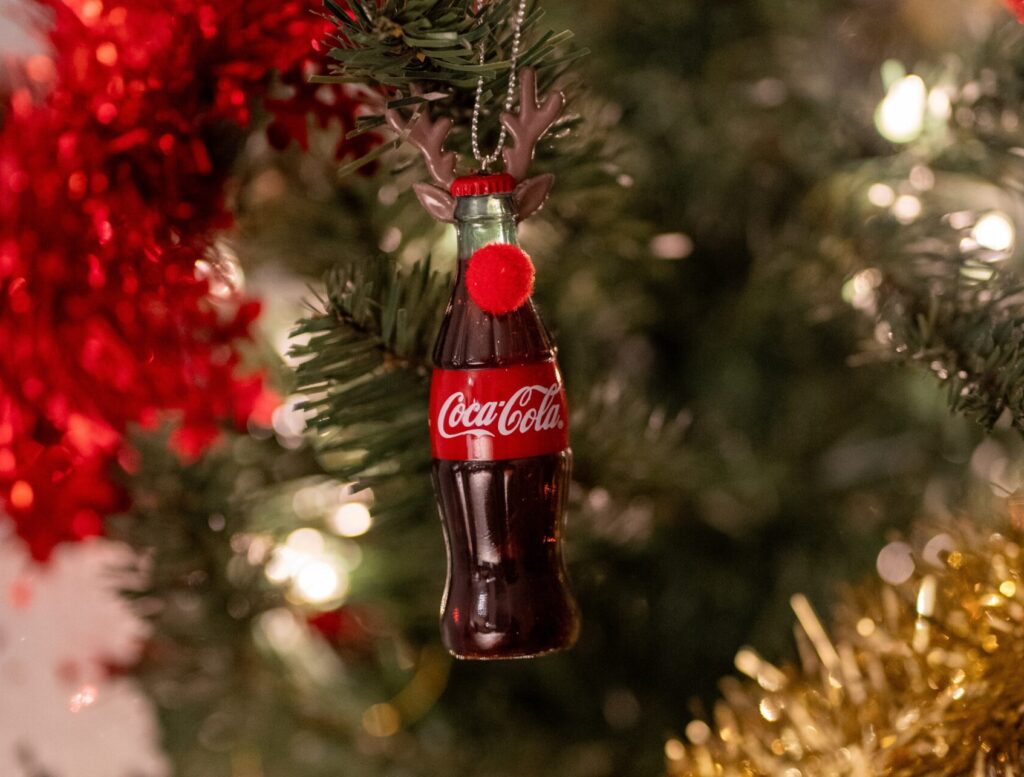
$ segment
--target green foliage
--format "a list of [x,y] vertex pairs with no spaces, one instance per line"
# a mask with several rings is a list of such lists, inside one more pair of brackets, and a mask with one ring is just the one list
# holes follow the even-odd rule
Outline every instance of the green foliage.
[[[347,776],[366,777],[379,773],[379,764],[357,751],[367,708],[396,696],[396,708],[412,723],[443,685],[450,661],[434,647],[420,651],[388,628],[371,634],[355,609],[346,643],[330,643],[306,624],[316,612],[268,581],[265,572],[274,550],[297,526],[295,515],[286,509],[299,490],[329,484],[306,449],[284,451],[273,441],[228,434],[198,461],[184,461],[168,448],[166,432],[134,434],[139,467],[126,479],[134,502],[129,513],[108,519],[107,534],[134,547],[145,565],[137,587],[125,593],[154,628],[136,675],[158,709],[165,748],[177,777],[204,777],[252,773],[275,777],[336,777],[341,763]],[[412,744],[403,757],[420,765],[431,754]],[[321,516],[306,519],[306,525],[325,531]],[[411,684],[419,693],[400,692]]]
[[971,257],[933,255],[931,263],[918,256],[915,264],[923,269],[921,275],[907,279],[890,278],[879,292],[883,302],[882,317],[892,329],[891,347],[896,357],[923,365],[945,386],[951,410],[965,414],[991,430],[1006,411],[1015,429],[1024,432],[1024,284],[1012,274],[1000,273]]
[[[139,456],[139,470],[128,480],[134,502],[131,513],[109,519],[108,534],[131,545],[145,559],[147,574],[129,595],[155,629],[137,674],[158,707],[167,749],[179,777],[229,773],[238,761],[264,765],[272,773],[281,773],[278,759],[287,758],[287,739],[301,729],[299,707],[286,679],[254,642],[255,627],[263,615],[286,604],[282,593],[264,582],[262,564],[246,557],[253,535],[249,533],[248,499],[274,480],[272,469],[300,471],[309,465],[294,460],[286,467],[274,445],[240,438],[192,463],[183,462],[168,447],[166,434],[136,434],[133,440]],[[329,774],[315,767],[290,772],[312,777]]]
[[[820,252],[835,269],[848,274],[850,300],[867,313],[872,332],[865,349],[867,357],[919,364],[945,387],[950,409],[974,419],[990,431],[1006,413],[1015,428],[1024,432],[1024,303],[1019,240],[995,247],[979,243],[973,230],[988,217],[1019,233],[1024,206],[1024,163],[1018,150],[1024,143],[1019,117],[1023,106],[1020,67],[1024,59],[1024,37],[1015,25],[999,27],[971,58],[952,68],[919,66],[928,86],[956,94],[949,123],[927,129],[898,153],[860,161],[832,175],[814,194],[803,217],[815,227],[797,231],[791,243],[820,241]],[[887,187],[912,207],[912,214],[902,216],[868,202],[871,186]],[[838,296],[836,285],[828,283],[824,293]]]
[[[382,257],[368,262],[341,264],[328,275],[325,310],[299,323],[293,335],[308,342],[293,347],[292,354],[302,361],[297,369],[298,390],[308,397],[300,407],[309,413],[308,425],[316,433],[315,444],[325,468],[340,479],[355,482],[358,488],[374,487],[378,513],[385,517],[395,511],[421,508],[430,501],[425,495],[430,454],[426,443],[429,352],[449,290],[450,278],[434,272],[428,259],[405,271]],[[385,497],[390,491],[403,494],[391,501]]]
[[[338,26],[330,56],[334,61],[329,74],[313,78],[320,83],[359,83],[382,89],[389,98],[381,100],[380,111],[362,116],[352,136],[383,126],[383,108],[401,108],[434,103],[461,128],[468,128],[478,77],[486,80],[481,100],[485,112],[482,130],[489,139],[497,130],[496,115],[508,86],[513,29],[510,24],[519,0],[497,0],[477,5],[471,0],[387,0],[383,2],[353,1],[351,14],[332,0],[325,0],[325,6]],[[531,66],[537,71],[539,87],[547,90],[557,81],[563,81],[572,64],[587,52],[570,45],[572,32],[541,30],[544,12],[533,2],[523,23],[523,46],[518,59],[519,67]],[[397,139],[344,166],[342,175],[378,158],[398,143]],[[448,146],[463,152],[469,149],[467,133],[457,131]],[[565,134],[577,121],[568,118],[557,123],[552,135]],[[481,45],[485,54],[482,65],[478,59]]]
[[[467,0],[388,0],[382,4],[354,0],[351,15],[331,0],[325,0],[325,5],[338,25],[337,46],[328,53],[339,64],[338,73],[333,80],[401,87],[414,83],[475,89],[478,76],[491,80],[508,71],[510,63],[507,58],[512,36],[509,21],[515,14],[518,0],[498,0],[480,4],[480,10],[473,12],[474,3]],[[549,57],[572,36],[568,31],[556,34],[548,30],[521,52],[520,62],[524,66],[546,64]],[[535,7],[526,17],[523,27],[524,36],[535,30],[543,14]],[[482,44],[486,54],[484,64],[478,62],[478,51]]]

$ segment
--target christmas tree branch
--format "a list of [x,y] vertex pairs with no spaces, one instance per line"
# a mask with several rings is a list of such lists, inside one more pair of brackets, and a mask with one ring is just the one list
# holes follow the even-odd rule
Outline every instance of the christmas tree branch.
[[[497,117],[511,73],[513,31],[511,21],[516,13],[517,0],[496,0],[477,7],[471,0],[416,0],[409,2],[394,0],[378,3],[354,2],[348,10],[332,0],[325,0],[325,7],[338,28],[328,56],[334,61],[327,74],[314,77],[317,83],[360,83],[383,92],[378,111],[361,116],[352,137],[384,126],[384,110],[441,102],[457,127],[469,127],[478,79],[484,77],[482,131],[489,142],[498,130]],[[564,79],[571,65],[588,52],[571,45],[572,31],[540,30],[544,13],[534,4],[524,18],[522,29],[524,45],[518,56],[518,66],[536,69],[540,88],[545,91]],[[346,174],[376,159],[398,144],[397,139],[344,166],[342,173]],[[461,154],[470,151],[467,133],[456,131],[448,143]],[[551,129],[551,136],[563,135],[579,120],[567,115]],[[482,64],[478,58],[481,45],[485,50]]]
[[[336,62],[330,75],[317,77],[317,81],[327,83],[353,82],[385,87],[407,89],[414,83],[449,93],[455,90],[475,90],[478,77],[483,76],[492,90],[501,89],[509,74],[512,31],[510,21],[516,13],[516,0],[494,0],[474,12],[472,0],[387,0],[381,3],[353,2],[351,14],[332,0],[326,0],[325,5],[338,28],[329,56]],[[524,38],[534,41],[520,52],[519,64],[545,70],[558,69],[586,53],[577,49],[564,49],[573,36],[571,32],[537,31],[544,13],[535,6],[526,15],[522,27]],[[395,101],[389,108],[421,102],[422,97]],[[479,48],[482,44],[485,49],[484,63],[479,63]]]
[[[405,271],[384,260],[340,265],[328,276],[326,310],[301,322],[293,334],[308,337],[307,343],[293,347],[293,355],[303,360],[297,369],[298,390],[309,397],[300,407],[310,413],[307,425],[317,433],[315,443],[326,469],[338,477],[365,487],[373,486],[378,499],[377,512],[423,505],[429,453],[426,446],[426,406],[430,343],[437,330],[448,291],[448,279],[433,270],[428,259]],[[397,480],[408,481],[409,489],[396,488],[404,497],[381,505],[382,487]]]
[[[154,626],[154,634],[135,673],[159,709],[168,754],[182,777],[231,773],[239,760],[259,764],[264,774],[300,777],[330,777],[338,763],[352,760],[351,744],[367,707],[409,680],[410,666],[398,667],[388,658],[389,638],[354,649],[344,666],[330,649],[328,639],[306,621],[317,609],[303,608],[292,593],[268,580],[267,571],[286,536],[296,530],[296,517],[289,508],[297,491],[325,482],[307,449],[283,451],[274,442],[233,435],[192,463],[182,460],[168,448],[166,433],[134,435],[139,468],[126,480],[134,498],[131,512],[108,521],[108,534],[132,546],[145,561],[137,586],[125,592]],[[318,758],[296,756],[297,741],[316,750]]]
[[926,367],[945,387],[950,407],[991,429],[1006,413],[1017,430],[1024,431],[1024,281],[1019,270],[1018,230],[1024,210],[1024,160],[1020,152],[1024,137],[1017,118],[1024,109],[1019,68],[1024,52],[1024,40],[1016,26],[1008,26],[981,49],[977,61],[955,74],[956,87],[949,85],[950,74],[937,71],[925,75],[935,83],[932,94],[957,96],[948,112],[952,120],[921,129],[921,136],[897,155],[879,156],[836,174],[812,196],[809,223],[819,219],[817,239],[829,262],[849,273],[844,293],[849,303],[871,314],[874,330],[870,353]]
[[915,285],[890,281],[883,291],[883,317],[891,326],[894,349],[899,357],[926,366],[946,388],[951,409],[973,418],[990,430],[1007,410],[1014,426],[1024,432],[1024,283],[1010,275],[999,274],[986,282],[977,284],[958,276],[941,285],[933,276]]
[[249,451],[250,464],[245,466],[223,451],[213,451],[192,463],[183,462],[168,446],[166,434],[137,435],[133,439],[140,465],[127,482],[133,496],[131,513],[108,519],[108,534],[132,546],[147,562],[137,587],[127,593],[154,625],[154,635],[136,673],[160,711],[170,754],[181,774],[195,774],[194,764],[226,762],[227,754],[218,740],[207,735],[219,720],[236,720],[237,729],[230,733],[234,749],[270,752],[276,732],[283,733],[281,710],[267,698],[284,692],[279,676],[266,665],[252,639],[254,626],[265,612],[286,605],[282,593],[264,584],[261,563],[248,561],[244,546],[251,541],[244,501],[238,498],[244,472],[248,474],[248,486],[265,483],[276,452],[269,446],[246,439],[241,441]]

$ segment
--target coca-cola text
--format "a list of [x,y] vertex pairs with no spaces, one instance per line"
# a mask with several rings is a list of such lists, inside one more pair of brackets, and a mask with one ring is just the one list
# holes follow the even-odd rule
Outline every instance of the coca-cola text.
[[533,456],[561,451],[568,447],[565,394],[556,365],[549,361],[506,368],[488,368],[472,370],[435,370],[432,383],[430,417],[433,453],[435,458],[465,460],[495,460]]

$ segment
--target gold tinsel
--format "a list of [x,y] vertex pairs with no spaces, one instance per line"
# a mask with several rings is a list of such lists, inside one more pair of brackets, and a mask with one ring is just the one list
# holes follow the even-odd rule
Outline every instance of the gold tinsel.
[[830,636],[803,596],[793,597],[800,664],[778,668],[745,647],[736,657],[737,668],[751,679],[723,681],[723,700],[715,706],[712,722],[692,721],[686,728],[686,742],[671,738],[665,745],[669,774],[708,777],[816,777],[820,775],[848,775],[1020,777],[1024,771],[1024,539],[1013,499],[1009,509],[1015,520],[992,531],[964,521],[932,532],[916,551],[901,542],[888,546],[879,557],[879,572],[891,582],[876,581],[854,590],[837,612]]

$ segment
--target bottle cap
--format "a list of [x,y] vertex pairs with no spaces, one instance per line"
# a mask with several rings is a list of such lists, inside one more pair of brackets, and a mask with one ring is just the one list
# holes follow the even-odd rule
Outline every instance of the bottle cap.
[[460,177],[454,180],[450,189],[451,194],[456,197],[479,196],[493,194],[510,193],[516,188],[516,179],[508,173],[500,173],[498,174],[483,174]]

